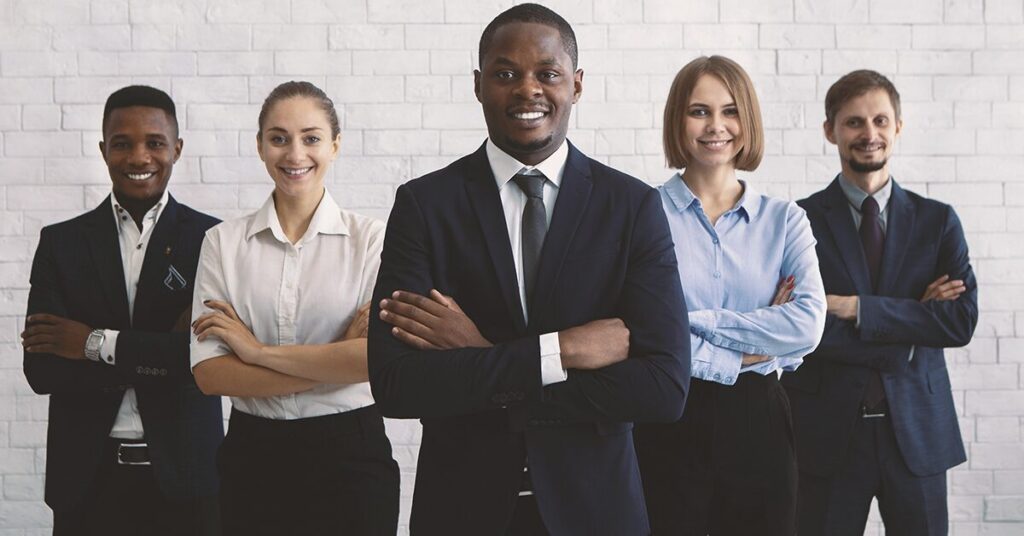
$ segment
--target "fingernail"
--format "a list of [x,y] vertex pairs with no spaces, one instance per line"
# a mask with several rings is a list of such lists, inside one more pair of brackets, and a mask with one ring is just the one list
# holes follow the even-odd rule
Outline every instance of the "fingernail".
[[383,308],[387,306],[388,302],[387,298],[380,301],[380,307]]
[[394,291],[392,295],[393,298],[397,299],[399,296],[399,291]]

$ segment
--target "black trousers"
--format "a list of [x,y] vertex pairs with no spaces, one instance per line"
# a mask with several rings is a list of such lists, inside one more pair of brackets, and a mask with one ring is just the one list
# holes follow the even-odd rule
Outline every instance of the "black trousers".
[[152,467],[147,465],[118,465],[116,453],[117,440],[108,440],[106,452],[93,485],[81,505],[75,509],[54,511],[54,536],[136,536],[141,535],[166,536],[215,536],[220,534],[219,512],[216,497],[207,497],[190,500],[169,500],[160,492]]
[[634,434],[652,532],[655,536],[706,535],[727,535],[792,536],[796,533],[797,471],[790,409],[787,396],[775,374],[744,373],[732,387],[693,378],[683,418],[676,423],[637,425]]
[[228,536],[287,535],[325,535],[394,536],[397,530],[399,503],[399,469],[393,458],[381,415],[374,405],[344,413],[288,421],[258,418],[233,409],[227,435],[218,454],[218,466],[221,478],[221,500],[224,534]]
[[909,471],[900,453],[889,417],[860,418],[855,427],[850,447],[837,473],[828,478],[800,472],[800,536],[828,536],[863,535],[872,499],[877,496],[886,534],[914,536],[948,535],[948,524],[945,471],[936,475],[916,476]]

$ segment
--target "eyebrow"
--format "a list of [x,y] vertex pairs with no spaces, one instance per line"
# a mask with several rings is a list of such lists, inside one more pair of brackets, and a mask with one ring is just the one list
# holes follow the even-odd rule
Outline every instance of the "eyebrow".
[[[315,126],[307,127],[300,130],[300,132],[321,131],[325,129]],[[276,131],[287,132],[287,130],[281,127],[273,126],[267,128],[267,131]]]
[[[710,108],[711,106],[707,104],[699,102],[693,102],[687,107],[690,108],[699,107]],[[722,106],[725,107],[736,107],[735,102],[730,102]]]
[[[163,133],[156,132],[144,134],[146,138],[151,138],[168,139],[168,137]],[[110,139],[126,138],[130,138],[130,135],[122,132],[116,132],[111,134]]]
[[[498,56],[500,57],[495,58],[493,62],[494,64],[514,66],[516,63],[506,57],[502,57]],[[538,61],[537,63],[541,65],[558,65],[557,59],[548,57]]]

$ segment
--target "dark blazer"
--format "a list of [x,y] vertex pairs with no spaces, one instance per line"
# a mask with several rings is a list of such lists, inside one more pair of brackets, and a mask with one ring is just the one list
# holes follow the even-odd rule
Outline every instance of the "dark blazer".
[[[919,476],[937,474],[966,460],[942,348],[964,346],[971,340],[978,318],[977,283],[969,263],[968,252],[961,225],[952,207],[907,191],[894,182],[890,200],[885,244],[878,292],[873,292],[863,249],[845,196],[836,178],[826,189],[798,202],[807,212],[817,243],[817,252],[826,293],[860,296],[860,325],[828,315],[822,342],[797,371],[781,376],[791,400],[800,469],[819,476],[833,475],[846,453],[872,368],[880,372],[889,406],[889,414],[899,448],[910,471]],[[919,301],[927,285],[943,274],[965,281],[967,291],[954,301]],[[907,359],[913,345],[913,359]]]
[[[104,451],[104,446],[127,387],[134,387],[156,478],[163,493],[173,500],[216,494],[217,482],[213,456],[224,434],[220,398],[203,395],[196,386],[189,369],[189,332],[170,333],[181,312],[190,309],[195,273],[204,233],[219,220],[180,204],[170,197],[151,235],[137,289],[133,316],[130,320],[117,228],[109,197],[99,207],[74,219],[43,228],[31,271],[28,314],[51,313],[82,322],[93,328],[119,330],[115,366],[84,360],[71,360],[49,354],[24,353],[24,372],[34,392],[50,395],[45,499],[54,510],[71,509],[88,493]],[[171,277],[172,265],[184,282]]]
[[[567,164],[543,249],[528,324],[524,323],[514,262],[500,198],[484,147],[443,169],[400,186],[388,224],[374,300],[369,339],[370,382],[377,404],[387,417],[422,418],[423,430],[410,528],[415,535],[501,535],[512,513],[527,456],[542,519],[552,535],[637,535],[649,532],[631,431],[631,421],[673,421],[681,416],[689,379],[688,322],[669,229],[655,189],[589,158],[570,145]],[[418,352],[398,342],[377,318],[379,300],[398,288],[426,294],[432,287],[454,297],[494,347]],[[597,371],[569,371],[569,380],[542,388],[537,336],[608,317],[621,317],[631,330],[629,359]]]

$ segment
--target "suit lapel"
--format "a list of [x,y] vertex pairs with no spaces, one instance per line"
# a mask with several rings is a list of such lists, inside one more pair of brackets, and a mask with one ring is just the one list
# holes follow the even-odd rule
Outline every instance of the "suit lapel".
[[878,294],[883,295],[892,295],[914,227],[916,216],[916,212],[905,191],[893,181],[888,210],[885,238],[885,247],[883,253]]
[[826,200],[825,212],[826,220],[831,232],[858,294],[867,295],[875,294],[871,284],[866,260],[857,230],[850,213],[849,203],[836,178],[826,190]]
[[163,209],[149,239],[139,278],[135,299],[135,305],[133,311],[133,325],[140,326],[145,325],[145,317],[150,310],[147,305],[151,296],[170,274],[169,269],[177,245],[176,240],[179,215],[178,204],[172,197],[168,195],[168,204]]
[[485,240],[487,250],[497,276],[502,297],[508,309],[509,315],[514,321],[518,332],[522,332],[526,326],[519,295],[518,279],[499,192],[485,152],[485,147],[481,146],[468,161],[465,186],[470,202],[476,215]]
[[[592,185],[590,167],[586,157],[570,144],[568,157],[548,231],[545,238],[537,275],[536,289],[529,310],[539,312],[551,309],[548,304],[570,245],[583,217],[590,196]],[[541,320],[538,315],[531,314],[531,324]]]
[[[87,221],[86,241],[95,267],[99,285],[108,302],[109,309],[114,312],[118,327],[125,328],[130,326],[126,288],[120,249],[119,235],[109,195],[100,205],[89,214]],[[83,284],[92,284],[84,280]]]

